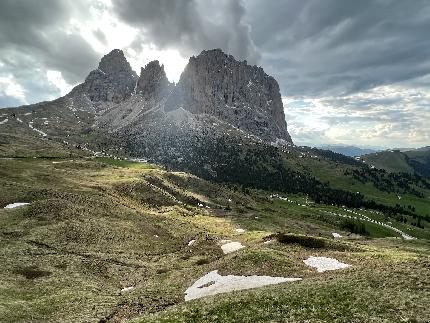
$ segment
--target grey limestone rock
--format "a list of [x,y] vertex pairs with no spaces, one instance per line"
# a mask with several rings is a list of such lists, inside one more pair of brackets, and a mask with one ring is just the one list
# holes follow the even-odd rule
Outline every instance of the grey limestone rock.
[[261,67],[247,65],[246,61],[242,62],[235,60],[233,56],[224,53],[218,49],[204,51],[196,57],[191,57],[176,87],[167,104],[167,109],[171,110],[181,107],[195,114],[206,114],[211,115],[236,127],[269,142],[275,142],[279,139],[291,142],[287,129],[279,87],[275,79],[265,73]]
[[170,84],[166,76],[163,66],[159,64],[158,60],[149,62],[146,66],[141,68],[141,73],[139,79],[137,83],[136,93],[141,94],[144,98],[158,100],[167,95],[169,88],[171,88],[172,84]]
[[138,79],[137,75],[132,69],[121,50],[115,49],[102,58],[97,69],[92,71],[87,77],[84,83],[80,84],[73,90],[74,94],[85,94],[92,102],[111,102],[118,103],[130,97],[134,90]]

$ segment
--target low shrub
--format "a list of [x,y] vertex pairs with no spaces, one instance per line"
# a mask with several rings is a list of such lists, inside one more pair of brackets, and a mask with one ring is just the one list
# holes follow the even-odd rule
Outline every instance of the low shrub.
[[306,248],[312,248],[316,249],[323,248],[327,247],[327,244],[325,240],[321,238],[316,238],[316,237],[300,235],[290,234],[279,233],[276,235],[276,239],[281,243],[286,244],[297,244]]

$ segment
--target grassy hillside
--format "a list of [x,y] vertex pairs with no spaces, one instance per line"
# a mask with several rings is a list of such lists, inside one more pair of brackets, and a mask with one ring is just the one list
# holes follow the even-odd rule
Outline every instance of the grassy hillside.
[[[424,216],[430,215],[430,181],[413,175],[405,174],[392,174],[376,169],[372,169],[359,162],[355,164],[352,162],[348,164],[343,160],[336,161],[337,156],[324,157],[314,151],[309,151],[305,152],[297,152],[296,155],[292,152],[286,156],[285,162],[288,167],[299,171],[311,177],[315,177],[319,181],[327,184],[332,188],[350,192],[359,195],[363,197],[363,201],[374,201],[379,204],[395,208],[398,206],[405,210],[409,210],[413,207],[417,215]],[[417,221],[410,217],[410,218],[411,222]]]
[[430,150],[427,146],[426,149],[424,148],[420,150],[410,151],[405,152],[405,154],[408,158],[408,161],[410,165],[414,168],[415,172],[422,175],[423,176],[430,178]]
[[384,169],[390,172],[398,172],[413,173],[414,169],[408,163],[407,156],[403,153],[399,151],[395,150],[396,151],[384,151],[376,153],[363,156],[363,159],[369,164],[374,166],[378,168]]
[[[271,196],[273,192],[251,189],[233,184],[227,185],[213,183],[185,173],[168,172],[154,165],[103,158],[68,158],[0,158],[0,208],[15,202],[27,202],[31,204],[15,209],[0,209],[0,259],[3,269],[0,274],[0,316],[4,322],[75,322],[102,321],[116,322],[132,319],[139,321],[283,321],[286,316],[292,321],[382,322],[393,321],[400,317],[405,321],[424,322],[430,318],[427,287],[430,249],[426,239],[430,239],[428,223],[422,229],[369,210],[349,209],[314,203],[301,194],[289,194],[287,199]],[[301,282],[288,283],[264,288],[218,295],[184,303],[184,291],[198,278],[212,270],[218,270],[223,275],[265,275],[303,278]],[[351,265],[349,269],[320,273],[302,263],[309,256],[332,257]],[[225,256],[219,247],[222,239],[238,241],[247,247]],[[399,233],[364,218],[385,222],[419,239],[408,241],[402,239]],[[276,232],[285,232],[292,238],[277,241]],[[338,232],[344,237],[339,240],[332,240],[332,232]],[[364,230],[359,234],[351,233],[359,227]],[[339,215],[350,215],[358,219],[347,219]]]
[[[427,293],[423,292],[421,283],[415,279],[410,277],[410,265],[417,266],[413,269],[414,275],[425,275],[425,269],[426,262],[417,261],[411,262],[407,260],[408,256],[403,253],[399,253],[395,256],[382,255],[379,267],[369,254],[364,253],[361,258],[362,263],[357,270],[310,278],[295,284],[289,284],[244,292],[222,295],[198,300],[190,304],[183,304],[154,315],[147,315],[132,322],[287,322],[396,322],[400,320],[407,322],[425,322],[430,314],[423,306],[421,297],[428,297]],[[403,285],[416,286],[398,290],[399,284]],[[387,271],[387,266],[393,268]]]
[[430,179],[430,150],[426,147],[421,149],[406,151],[385,151],[363,156],[363,159],[369,164],[373,165],[378,168],[384,169],[390,172],[397,172],[414,173]]
[[3,118],[7,119],[6,123],[0,125],[0,157],[58,157],[89,156],[96,152],[112,153],[116,156],[125,156],[122,147],[122,142],[117,138],[90,126],[91,115],[83,111],[73,111],[63,106],[60,102],[66,99],[62,98],[51,102],[46,106],[42,104],[31,105],[19,108],[2,109]]

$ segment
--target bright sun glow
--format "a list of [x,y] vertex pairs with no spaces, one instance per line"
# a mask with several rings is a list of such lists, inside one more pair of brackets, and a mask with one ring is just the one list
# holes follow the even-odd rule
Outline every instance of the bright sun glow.
[[[80,20],[78,16],[71,20],[69,28],[71,32],[78,32],[91,46],[101,57],[109,52],[114,48],[123,49],[127,58],[133,68],[139,75],[141,66],[143,67],[152,60],[159,60],[164,66],[167,77],[172,82],[178,82],[180,76],[188,61],[175,49],[165,49],[161,50],[151,43],[133,44],[138,33],[138,30],[125,24],[120,21],[110,12],[111,2],[108,0],[102,2],[104,9],[94,5],[89,7],[90,19],[86,16],[84,20]],[[142,48],[139,51],[134,48]],[[144,43],[144,38],[140,37]]]
[[142,51],[138,53],[131,48],[127,50],[126,55],[133,69],[138,73],[140,73],[140,68],[144,66],[151,61],[156,60],[160,61],[160,64],[163,64],[168,79],[172,82],[178,82],[181,74],[186,65],[188,61],[180,55],[178,51],[174,50],[159,50],[154,46],[148,45],[144,45]]

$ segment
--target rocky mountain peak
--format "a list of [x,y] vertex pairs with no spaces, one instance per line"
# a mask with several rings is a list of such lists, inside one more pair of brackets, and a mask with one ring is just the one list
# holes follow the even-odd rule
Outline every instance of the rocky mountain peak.
[[[176,86],[169,83],[164,68],[159,61],[152,61],[142,68],[139,77],[132,70],[121,50],[113,50],[102,58],[98,68],[90,73],[83,84],[77,87],[77,91],[93,102],[96,112],[107,110],[104,102],[119,103],[114,109],[110,109],[109,116],[103,124],[109,125],[109,120],[119,119],[121,125],[130,124],[144,124],[148,127],[149,121],[142,122],[139,118],[147,119],[153,117],[148,111],[164,111],[168,117],[183,115],[194,120],[191,124],[199,123],[203,128],[220,122],[224,128],[237,128],[248,137],[252,136],[267,143],[292,142],[287,129],[279,87],[275,79],[265,73],[261,67],[248,65],[246,61],[240,61],[218,49],[202,51],[197,57],[191,57]],[[129,101],[135,92],[137,97]]]
[[126,59],[122,50],[118,49],[114,49],[109,53],[103,56],[98,66],[99,70],[107,74],[126,73],[134,73],[130,65]]
[[255,135],[266,141],[273,142],[279,139],[291,142],[287,129],[281,96],[278,84],[274,78],[266,74],[261,67],[248,65],[246,61],[238,61],[232,56],[226,54],[220,49],[202,51],[197,57],[191,57],[175,89],[174,93],[169,100],[168,109],[171,110],[175,107],[181,107],[195,114],[209,114],[251,134]]
[[147,98],[151,98],[158,99],[164,95],[169,88],[170,84],[167,78],[164,70],[164,66],[160,64],[158,60],[149,62],[145,67],[141,67],[141,73],[137,85],[136,92]]
[[[214,49],[204,50],[197,56],[198,58],[207,57],[216,57],[229,58],[233,59],[235,58],[231,55],[224,53],[221,48],[216,48]],[[197,57],[193,56],[192,55],[191,59],[195,59]]]
[[138,78],[136,73],[132,69],[125,57],[123,51],[115,49],[102,58],[98,66],[98,69],[92,71],[87,77],[84,83],[75,88],[72,93],[84,93],[92,102],[111,102],[118,103],[131,96],[135,87]]

